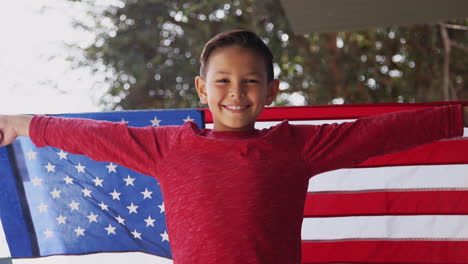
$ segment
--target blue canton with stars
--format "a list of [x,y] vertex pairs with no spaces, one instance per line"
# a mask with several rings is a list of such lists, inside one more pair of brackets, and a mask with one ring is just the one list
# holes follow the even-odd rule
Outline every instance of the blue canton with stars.
[[[120,165],[107,162],[95,162],[85,156],[71,154],[52,147],[38,148],[27,138],[20,138],[12,145],[17,173],[23,185],[29,213],[34,229],[40,256],[63,254],[83,254],[95,252],[141,251],[164,257],[171,258],[169,235],[166,227],[164,204],[162,194],[156,179],[133,171]],[[134,111],[59,115],[63,117],[76,117],[127,123],[128,126],[149,126],[182,125],[187,121],[192,121],[202,128],[202,112],[195,110],[162,110],[158,111]]]

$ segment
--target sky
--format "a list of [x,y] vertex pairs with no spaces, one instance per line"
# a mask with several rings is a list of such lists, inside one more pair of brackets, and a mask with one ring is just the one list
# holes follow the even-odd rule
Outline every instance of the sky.
[[98,99],[103,92],[93,88],[93,84],[101,79],[91,74],[88,69],[72,69],[71,63],[65,59],[72,54],[77,54],[77,51],[66,47],[65,43],[72,44],[85,45],[94,39],[91,34],[75,29],[71,26],[72,18],[77,16],[82,11],[78,8],[71,8],[72,3],[64,0],[15,0],[3,5],[0,21],[0,114],[43,114],[89,112],[101,110],[97,103]]

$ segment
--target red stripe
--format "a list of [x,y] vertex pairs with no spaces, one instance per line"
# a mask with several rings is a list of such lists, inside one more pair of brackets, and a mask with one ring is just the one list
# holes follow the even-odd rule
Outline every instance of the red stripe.
[[468,263],[468,254],[466,249],[468,248],[468,241],[430,241],[386,240],[355,240],[351,241],[333,241],[329,242],[321,241],[303,241],[302,246],[302,263],[377,263],[381,264],[386,263],[422,263],[440,264],[461,263]]
[[305,204],[304,217],[322,217],[386,215],[418,215],[422,214],[431,215],[468,215],[468,191],[375,191],[371,192],[324,193],[308,193]]
[[416,147],[405,151],[372,158],[358,165],[357,167],[372,167],[393,166],[416,165],[425,165],[448,164],[461,164],[468,163],[468,140],[460,139],[458,140],[439,141]]
[[[468,102],[443,102],[421,103],[391,103],[369,104],[330,105],[306,106],[269,107],[264,109],[264,110],[258,118],[257,121],[278,121],[286,119],[291,120],[323,120],[346,119],[353,119],[361,117],[396,111],[422,109],[430,107],[454,104],[459,104],[468,105]],[[198,109],[205,112],[205,123],[213,123],[213,118],[211,112],[206,108]]]

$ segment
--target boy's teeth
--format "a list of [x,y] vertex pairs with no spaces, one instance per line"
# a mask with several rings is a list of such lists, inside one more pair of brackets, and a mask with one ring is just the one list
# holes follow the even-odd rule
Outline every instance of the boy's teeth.
[[240,110],[248,107],[246,106],[225,106],[229,109],[234,110]]

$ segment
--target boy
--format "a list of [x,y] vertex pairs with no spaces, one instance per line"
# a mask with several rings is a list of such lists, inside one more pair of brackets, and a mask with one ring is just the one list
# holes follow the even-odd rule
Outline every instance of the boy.
[[399,151],[444,138],[462,136],[463,125],[468,126],[468,112],[466,106],[464,123],[461,104],[422,110],[384,114],[342,124],[320,125],[292,125],[285,121],[270,129],[254,130],[255,121],[265,106],[272,103],[278,91],[279,82],[273,78],[272,55],[267,46],[252,31],[234,30],[216,36],[206,44],[201,57],[200,75],[194,80],[201,103],[208,104],[214,119],[214,128],[200,130],[192,121],[180,126],[133,128],[121,123],[39,116],[0,116],[1,145],[9,144],[18,136],[31,136],[32,141],[39,147],[48,145],[78,154],[84,154],[95,160],[117,163],[158,179],[164,196],[168,230],[171,237],[171,247],[175,264],[214,263],[297,264],[301,262],[301,229],[306,192],[310,177],[323,172],[355,165],[371,157]]

